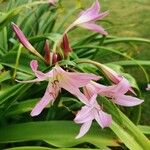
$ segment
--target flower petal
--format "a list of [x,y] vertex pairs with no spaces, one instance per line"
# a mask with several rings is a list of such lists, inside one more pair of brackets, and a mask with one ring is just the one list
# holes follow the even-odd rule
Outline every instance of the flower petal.
[[116,84],[120,82],[123,77],[113,70],[105,65],[101,64],[100,66],[103,71],[112,82],[116,83]]
[[53,96],[49,94],[49,92],[47,89],[43,97],[36,105],[33,109],[31,113],[31,116],[35,116],[39,115],[42,111],[50,102],[50,101],[54,100]]
[[92,74],[87,73],[83,73],[73,72],[75,73],[71,72],[67,72],[66,71],[65,76],[64,78],[74,85],[76,87],[82,87],[86,85],[92,80],[98,80],[101,78],[99,76]]
[[91,99],[92,96],[96,93],[97,93],[96,88],[90,83],[88,84],[84,87],[83,86],[83,91],[84,95],[88,98],[86,99]]
[[101,110],[99,111],[95,111],[95,119],[102,128],[109,127],[110,126],[112,122],[112,118],[111,115],[110,115],[106,113]]
[[30,63],[31,68],[37,78],[41,79],[42,78],[47,76],[42,72],[37,70],[38,68],[38,64],[37,60],[32,60]]
[[96,20],[94,20],[92,21],[100,20],[109,15],[109,11],[104,11],[106,12],[101,13],[97,16]]
[[140,104],[143,103],[144,100],[139,99],[135,97],[126,95],[118,95],[116,98],[112,99],[113,102],[119,105],[124,106],[135,106]]
[[94,18],[97,18],[99,14],[98,15],[100,8],[100,6],[98,0],[96,0],[89,9],[88,9],[84,11],[83,10],[79,18],[72,24],[77,25],[78,25],[82,23],[88,22],[94,20],[96,19]]
[[79,110],[74,120],[76,122],[74,123],[78,123],[81,124],[89,121],[94,119],[91,114],[92,108],[92,107],[83,106],[80,111]]
[[130,85],[128,80],[123,77],[122,79],[118,84],[114,86],[114,90],[113,91],[120,94],[124,94],[127,93],[130,88]]
[[90,121],[85,123],[81,126],[79,134],[76,136],[76,139],[80,138],[86,134],[90,128],[92,123],[92,121]]
[[127,93],[130,88],[130,85],[128,80],[123,77],[119,83],[115,85],[109,86],[105,86],[98,84],[95,83],[96,88],[99,88],[99,94],[109,97],[108,95],[110,95],[110,93],[115,93],[112,95],[123,94]]
[[46,106],[51,102],[55,100],[58,95],[59,91],[59,89],[56,85],[54,88],[54,84],[53,86],[50,82],[49,85],[48,85],[45,93],[43,97],[36,105],[33,109],[31,113],[31,116],[35,116],[39,115]]
[[88,29],[92,31],[97,32],[101,34],[107,36],[105,35],[109,35],[108,34],[103,27],[100,26],[94,23],[90,23],[92,22],[88,23],[83,23],[78,25],[78,26]]
[[59,83],[60,87],[62,87],[63,88],[72,94],[76,96],[79,100],[85,104],[88,104],[88,100],[84,94],[77,88],[71,83],[68,81],[63,81],[60,85]]

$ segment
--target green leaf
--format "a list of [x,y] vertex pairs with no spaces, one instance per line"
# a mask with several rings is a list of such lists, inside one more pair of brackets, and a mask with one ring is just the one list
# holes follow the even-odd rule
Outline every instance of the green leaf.
[[[27,54],[29,53],[21,53],[18,64],[17,69],[16,67],[16,63],[17,53],[16,51],[12,51],[11,53],[11,51],[5,55],[0,59],[0,63],[3,65],[5,65],[18,70],[26,73],[30,75],[33,75],[31,68],[30,70],[30,66],[29,64],[31,60],[36,59],[38,58],[32,55]],[[41,63],[40,66],[45,67],[44,62],[43,64],[40,60],[39,62]]]
[[[36,146],[25,146],[21,147],[17,147],[6,149],[4,150],[56,150],[56,148],[51,148]],[[57,148],[57,150],[93,150],[89,148],[84,149],[86,148]],[[104,148],[100,149],[102,148],[96,149],[94,147],[94,150],[106,150],[110,150],[108,148]]]
[[119,61],[113,62],[111,63],[123,66],[138,66],[139,64],[143,66],[150,66],[150,61],[146,60],[136,60],[136,62],[131,60],[126,60],[124,61]]
[[38,42],[43,41],[47,39],[48,39],[54,42],[58,41],[61,37],[62,35],[58,33],[49,33],[51,34],[38,35],[39,36],[30,37],[29,40],[32,44],[34,44]]
[[25,146],[21,147],[17,147],[5,149],[6,150],[55,150],[52,148],[50,148],[38,146]]
[[114,132],[122,141],[129,149],[134,150],[136,149],[141,150],[149,150],[150,148],[150,142],[144,135],[138,127],[133,124],[121,111],[119,113],[121,117],[122,121],[122,124],[116,123],[118,122],[113,122],[111,127],[110,127]]
[[43,1],[39,2],[34,2],[22,5],[14,8],[8,12],[2,15],[0,19],[0,31],[6,24],[11,22],[13,18],[25,9],[27,9],[29,7],[36,5],[45,4],[49,2],[46,1]]
[[19,89],[24,85],[20,84],[16,84],[16,85],[6,88],[5,89],[0,91],[0,105],[4,103],[7,99],[10,99],[8,98],[14,96],[17,92],[17,90],[21,90]]
[[11,79],[10,71],[5,71],[1,73],[0,74],[0,83],[7,80]]
[[0,132],[0,143],[8,143],[25,141],[36,140],[43,140],[52,145],[58,147],[71,147],[77,145],[81,143],[91,143],[98,147],[111,146],[120,146],[117,142],[117,140],[114,135],[110,130],[106,129],[100,129],[100,128],[97,124],[93,124],[93,125],[89,132],[84,137],[79,139],[75,139],[75,138],[79,131],[79,125],[77,125],[71,121],[46,121],[44,122],[33,122],[18,124],[5,127],[1,127]]
[[112,115],[113,121],[112,125],[110,127],[113,131],[127,147],[132,150],[138,149],[139,150],[149,150],[150,146],[150,143],[148,139],[147,138],[137,126],[132,123],[132,121],[127,118],[111,101],[103,97],[97,98],[99,98],[98,101],[99,103],[103,104],[103,109],[107,112]]
[[113,122],[110,128],[116,133],[116,134],[124,143],[130,150],[144,150],[140,144],[136,142],[136,139],[135,141],[134,137],[131,136],[127,131],[127,130],[120,126],[115,122]]
[[140,38],[132,37],[134,38],[130,37],[132,38],[128,37],[119,38],[121,37],[117,38],[119,37],[116,38],[107,40],[104,41],[104,45],[112,44],[117,43],[123,42],[121,43],[129,42],[133,42],[142,43],[146,43],[150,44],[150,40],[148,39]]
[[5,116],[12,116],[24,113],[32,110],[35,105],[39,100],[40,99],[29,99],[25,100],[16,104],[12,105],[6,113]]
[[150,135],[150,126],[142,125],[138,125],[138,128],[145,134]]

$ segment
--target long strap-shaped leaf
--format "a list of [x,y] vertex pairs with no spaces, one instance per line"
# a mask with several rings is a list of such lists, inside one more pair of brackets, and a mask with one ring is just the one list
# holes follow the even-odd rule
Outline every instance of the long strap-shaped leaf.
[[2,15],[0,19],[0,30],[9,22],[17,15],[22,11],[22,10],[35,5],[45,4],[49,2],[47,1],[41,1],[39,2],[34,2],[22,5],[17,7]]
[[121,126],[119,123],[118,123],[114,121],[113,122],[110,128],[114,131],[114,132],[122,141],[130,150],[149,150],[150,148],[150,142],[141,131],[141,130],[132,123],[122,112],[118,110],[119,111],[122,122]]
[[6,127],[0,129],[0,143],[8,143],[25,141],[36,140],[43,140],[50,144],[54,146],[61,147],[71,147],[81,143],[85,143],[86,142],[91,143],[98,147],[111,146],[119,146],[117,139],[113,133],[108,129],[105,129],[101,130],[97,124],[94,124],[87,135],[82,138],[78,139],[75,139],[75,137],[79,131],[79,126],[75,124],[71,121],[47,121],[43,122],[35,122],[25,123],[13,125]]
[[[7,150],[55,150],[57,149],[55,148],[51,148],[36,146],[24,146],[22,147],[17,147],[6,149]],[[93,150],[93,149],[88,148],[84,149],[86,148],[60,148],[56,150]],[[99,149],[101,148],[97,149],[93,148],[95,149],[94,150],[110,150],[106,148],[104,149],[105,148]]]

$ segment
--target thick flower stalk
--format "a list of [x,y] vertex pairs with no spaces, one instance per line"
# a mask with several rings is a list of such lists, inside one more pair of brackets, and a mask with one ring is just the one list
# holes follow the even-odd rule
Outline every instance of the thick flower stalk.
[[23,81],[18,81],[21,82],[26,83],[44,81],[44,80],[48,81],[48,85],[45,93],[43,97],[40,101],[33,109],[31,113],[31,116],[36,116],[40,114],[41,112],[49,103],[54,101],[58,95],[60,90],[62,88],[74,95],[84,103],[86,104],[88,100],[87,99],[83,93],[81,92],[79,88],[86,86],[91,80],[99,80],[100,77],[93,74],[84,73],[72,72],[68,72],[64,70],[57,64],[56,65],[52,70],[46,73],[44,73],[38,70],[38,62],[35,60],[34,60],[30,62],[31,68],[37,78],[33,80]]
[[90,8],[81,12],[78,18],[66,29],[65,33],[66,33],[71,29],[76,26],[82,27],[92,31],[97,32],[103,35],[107,35],[108,34],[102,26],[96,24],[97,19],[98,20],[101,20],[109,14],[108,11],[104,12],[100,13],[102,12],[98,12],[100,11],[100,5],[98,0],[96,0]]

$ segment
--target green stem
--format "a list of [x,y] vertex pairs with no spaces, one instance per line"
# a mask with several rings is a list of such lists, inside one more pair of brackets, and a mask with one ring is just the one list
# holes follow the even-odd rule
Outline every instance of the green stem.
[[17,56],[16,60],[15,67],[13,75],[13,79],[15,79],[17,70],[19,63],[19,61],[21,53],[22,45],[20,44],[18,49]]

